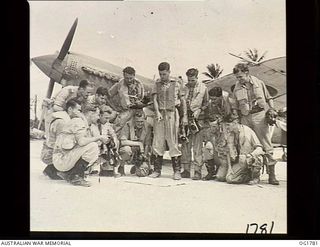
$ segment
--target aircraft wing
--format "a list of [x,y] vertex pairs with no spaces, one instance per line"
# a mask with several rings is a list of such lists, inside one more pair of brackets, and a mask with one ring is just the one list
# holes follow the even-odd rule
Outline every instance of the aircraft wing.
[[[265,83],[270,94],[274,97],[282,94],[286,92],[286,57],[280,57],[278,58],[270,59],[258,64],[259,65],[253,65],[249,67],[250,74],[256,77],[261,80]],[[236,82],[235,76],[232,73],[211,81],[207,84],[209,90],[215,86],[220,86],[224,90],[230,93],[233,89]],[[286,94],[274,100],[275,108],[279,109],[286,106]]]

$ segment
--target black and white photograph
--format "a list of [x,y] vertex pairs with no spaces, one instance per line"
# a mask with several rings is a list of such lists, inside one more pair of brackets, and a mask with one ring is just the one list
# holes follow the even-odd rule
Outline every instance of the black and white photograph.
[[30,232],[118,232],[153,233],[237,233],[287,234],[287,127],[286,0],[267,0],[161,1],[132,1],[29,1],[30,29]]

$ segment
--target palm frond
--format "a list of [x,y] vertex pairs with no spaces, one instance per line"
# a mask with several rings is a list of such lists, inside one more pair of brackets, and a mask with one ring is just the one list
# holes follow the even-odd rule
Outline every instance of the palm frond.
[[251,60],[251,53],[247,52],[249,51],[244,51],[246,57],[250,58]]
[[203,72],[203,74],[212,79],[214,79],[214,77],[210,74],[207,72]]
[[260,58],[259,58],[257,62],[259,62],[264,59],[267,53],[267,52],[266,50]]
[[216,78],[220,77],[220,76],[223,71],[223,69],[219,71]]
[[202,73],[212,79],[214,79],[218,78],[221,74],[223,70],[222,70],[220,65],[218,63],[214,64],[213,63],[208,65],[207,66],[208,72],[204,72]]
[[254,57],[254,52],[250,49],[249,48],[250,55],[250,59],[253,59]]
[[207,80],[202,80],[202,82],[206,84],[212,81],[213,80],[205,79]]

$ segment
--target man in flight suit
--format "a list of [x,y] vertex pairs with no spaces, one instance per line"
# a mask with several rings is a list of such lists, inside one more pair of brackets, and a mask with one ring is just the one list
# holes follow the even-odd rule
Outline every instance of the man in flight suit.
[[264,82],[249,74],[248,64],[240,63],[234,67],[233,72],[238,81],[236,83],[233,94],[233,97],[235,101],[234,107],[234,111],[238,113],[241,117],[241,123],[250,127],[256,134],[266,153],[264,157],[266,161],[267,169],[269,176],[269,183],[275,185],[279,185],[279,181],[275,178],[275,166],[276,162],[273,158],[273,147],[271,141],[272,133],[266,120],[266,112],[269,108],[273,108],[273,100],[268,91]]
[[[206,130],[204,127],[204,114],[200,115],[205,111],[203,110],[207,107],[208,101],[208,91],[206,85],[198,80],[198,70],[194,68],[190,68],[186,73],[189,82],[185,86],[185,95],[187,108],[188,122],[187,128],[188,130],[188,142],[182,142],[182,154],[181,163],[185,170],[181,173],[181,177],[186,178],[190,178],[190,169],[192,153],[193,151],[194,163],[193,161],[195,173],[192,179],[195,180],[201,180],[201,170],[203,163],[202,154],[203,136]],[[191,127],[199,129],[194,131],[190,128],[193,128]],[[198,117],[201,115],[203,117]]]
[[158,69],[160,77],[156,82],[152,91],[155,113],[154,129],[153,148],[153,152],[157,157],[154,164],[154,171],[149,177],[156,178],[160,177],[162,166],[164,153],[166,149],[166,144],[169,148],[169,154],[171,158],[174,173],[173,178],[175,180],[181,180],[181,153],[178,147],[178,137],[179,115],[177,107],[183,106],[183,123],[187,125],[186,104],[184,95],[184,91],[181,84],[177,80],[170,78],[170,65],[166,62],[159,63]]

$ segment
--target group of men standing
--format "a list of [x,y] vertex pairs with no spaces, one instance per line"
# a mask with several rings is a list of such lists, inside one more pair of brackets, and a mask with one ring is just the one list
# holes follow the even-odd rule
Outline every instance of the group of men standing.
[[[129,164],[133,165],[130,172],[139,176],[161,177],[164,153],[168,151],[172,164],[174,180],[191,177],[191,164],[194,168],[193,180],[209,180],[213,179],[230,183],[243,183],[254,184],[259,183],[261,168],[266,164],[270,183],[275,185],[279,184],[275,177],[274,167],[276,162],[273,158],[270,127],[266,121],[265,116],[268,109],[273,107],[273,103],[264,83],[250,74],[247,64],[237,64],[233,70],[237,80],[232,96],[218,87],[214,87],[208,90],[207,85],[198,80],[198,70],[192,67],[186,71],[188,82],[184,85],[183,81],[170,77],[170,63],[162,62],[158,67],[160,78],[156,80],[151,93],[151,102],[145,103],[143,84],[135,78],[135,69],[127,66],[123,71],[123,78],[109,89],[100,86],[94,95],[90,95],[93,86],[86,80],[81,81],[78,87],[66,86],[55,96],[48,106],[49,110],[45,121],[46,137],[41,155],[43,162],[47,164],[44,173],[53,179],[63,179],[74,185],[91,186],[85,179],[86,174],[98,173],[102,176],[113,176],[117,177],[125,175],[125,165]],[[202,176],[202,165],[207,167],[207,176]],[[119,105],[113,106],[113,97],[118,97]]]

